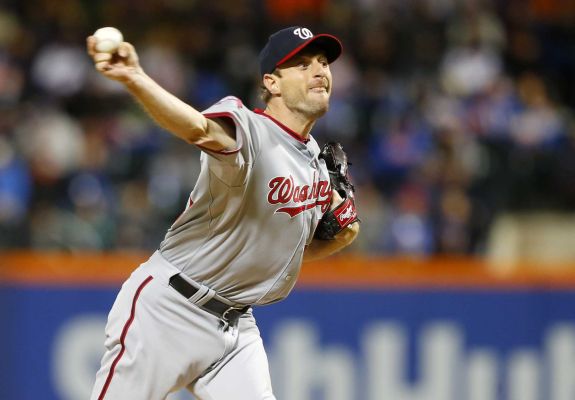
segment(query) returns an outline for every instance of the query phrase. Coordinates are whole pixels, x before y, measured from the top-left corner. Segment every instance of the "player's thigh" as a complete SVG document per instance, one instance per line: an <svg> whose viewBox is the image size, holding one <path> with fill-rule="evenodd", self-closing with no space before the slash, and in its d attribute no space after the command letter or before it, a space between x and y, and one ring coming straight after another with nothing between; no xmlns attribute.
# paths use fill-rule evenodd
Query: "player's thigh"
<svg viewBox="0 0 575 400"><path fill-rule="evenodd" d="M130 398L163 398L168 392L187 385L222 356L224 349L223 339L218 335L218 320L190 303L159 277L154 277L148 274L134 273L119 293L118 298L111 311L106 332L106 349L94 388L93 398L119 399Z"/></svg>
<svg viewBox="0 0 575 400"><path fill-rule="evenodd" d="M252 315L250 314L245 316L240 323L239 333L237 346L211 371L196 382L190 389L199 400L275 400L272 389L267 356L259 332Z"/></svg>

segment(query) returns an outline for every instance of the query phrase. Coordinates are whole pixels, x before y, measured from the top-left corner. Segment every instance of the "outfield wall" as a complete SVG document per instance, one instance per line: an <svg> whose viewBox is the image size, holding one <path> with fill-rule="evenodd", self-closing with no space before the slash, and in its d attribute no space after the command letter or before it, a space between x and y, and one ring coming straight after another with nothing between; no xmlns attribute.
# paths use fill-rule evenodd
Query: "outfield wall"
<svg viewBox="0 0 575 400"><path fill-rule="evenodd" d="M281 400L571 400L575 397L575 274L567 268L548 273L531 265L500 276L480 261L468 259L418 260L380 259L347 256L305 266L295 291L284 302L254 309L268 351L276 395ZM122 281L138 263L147 257L142 254L102 254L10 253L0 255L0 355L0 400L47 399L79 400L87 398L103 349L105 318ZM171 399L190 399L189 394L174 394Z"/></svg>

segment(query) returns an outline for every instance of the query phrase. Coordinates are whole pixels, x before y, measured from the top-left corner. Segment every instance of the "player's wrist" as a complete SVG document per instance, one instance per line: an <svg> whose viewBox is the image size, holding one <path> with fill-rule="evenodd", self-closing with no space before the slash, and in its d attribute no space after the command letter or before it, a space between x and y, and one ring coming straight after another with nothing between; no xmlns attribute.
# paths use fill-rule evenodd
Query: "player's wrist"
<svg viewBox="0 0 575 400"><path fill-rule="evenodd" d="M126 76L122 81L122 82L126 87L129 90L133 92L145 86L145 81L149 78L145 73L141 67L134 67L132 71L128 74Z"/></svg>
<svg viewBox="0 0 575 400"><path fill-rule="evenodd" d="M357 220L348 225L339 232L334 236L335 241L339 243L343 248L349 245L355 240L359 233L359 224L360 226L359 220Z"/></svg>

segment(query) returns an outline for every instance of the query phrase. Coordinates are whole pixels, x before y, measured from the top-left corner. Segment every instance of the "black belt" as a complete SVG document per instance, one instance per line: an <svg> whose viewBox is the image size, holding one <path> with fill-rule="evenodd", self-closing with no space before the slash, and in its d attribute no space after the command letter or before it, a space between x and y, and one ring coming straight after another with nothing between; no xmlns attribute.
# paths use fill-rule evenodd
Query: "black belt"
<svg viewBox="0 0 575 400"><path fill-rule="evenodd" d="M250 305L245 306L240 308L229 305L214 298L201 305L198 304L198 306L217 316L225 322L231 324L235 324L241 315L248 311ZM195 287L188 282L179 274L172 276L169 280L169 285L186 298L188 299L194 295L199 289Z"/></svg>

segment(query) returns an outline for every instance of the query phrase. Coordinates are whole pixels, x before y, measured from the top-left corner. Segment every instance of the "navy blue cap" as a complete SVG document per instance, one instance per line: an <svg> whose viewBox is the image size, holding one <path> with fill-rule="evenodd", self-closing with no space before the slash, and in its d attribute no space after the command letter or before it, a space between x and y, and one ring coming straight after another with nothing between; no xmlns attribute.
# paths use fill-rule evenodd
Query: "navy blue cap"
<svg viewBox="0 0 575 400"><path fill-rule="evenodd" d="M260 72L262 76L267 73L272 73L274 69L288 60L312 43L316 46L324 51L329 64L334 61L340 56L342 49L342 44L335 36L327 34L321 34L315 35L307 28L294 26L278 31L270 36L265 46L259 54Z"/></svg>

